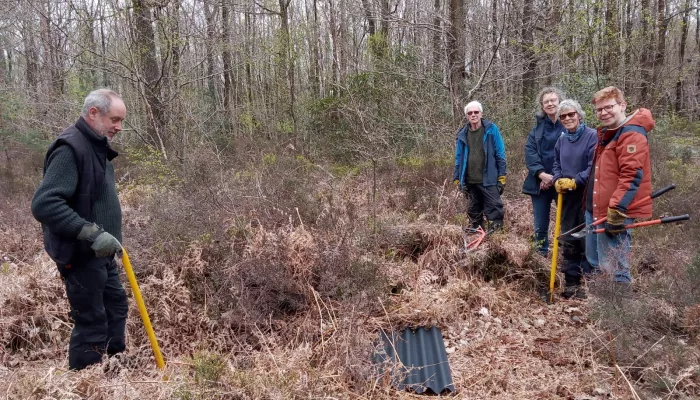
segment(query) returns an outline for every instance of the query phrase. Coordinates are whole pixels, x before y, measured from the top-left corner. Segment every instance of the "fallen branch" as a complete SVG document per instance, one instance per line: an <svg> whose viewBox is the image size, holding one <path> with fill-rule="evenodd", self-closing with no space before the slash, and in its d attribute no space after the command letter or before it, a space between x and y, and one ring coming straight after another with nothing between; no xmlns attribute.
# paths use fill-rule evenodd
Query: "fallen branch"
<svg viewBox="0 0 700 400"><path fill-rule="evenodd" d="M616 363L615 365L616 371L620 373L627 384L634 399L637 400L641 400L641 399L634 389L632 385L624 373Z"/></svg>

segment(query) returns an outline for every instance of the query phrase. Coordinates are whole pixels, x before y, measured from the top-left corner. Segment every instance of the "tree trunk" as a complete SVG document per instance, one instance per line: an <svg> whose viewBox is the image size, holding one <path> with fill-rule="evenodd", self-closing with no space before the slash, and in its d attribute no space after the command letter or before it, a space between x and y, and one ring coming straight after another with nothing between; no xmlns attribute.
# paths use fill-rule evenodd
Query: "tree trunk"
<svg viewBox="0 0 700 400"><path fill-rule="evenodd" d="M460 95L463 91L465 68L464 42L463 37L465 16L464 7L464 0L450 0L450 26L447 47L448 54L449 72L450 91L452 106L453 122L458 126L463 118L463 115Z"/></svg>
<svg viewBox="0 0 700 400"><path fill-rule="evenodd" d="M632 10L633 6L632 2L625 2L625 7L626 12L625 21L625 32L624 55L624 64L628 69L632 64L632 53L631 40L633 27ZM623 89L626 94L630 91L630 81L635 80L629 78L630 73L625 73L627 74L622 74L623 84Z"/></svg>
<svg viewBox="0 0 700 400"><path fill-rule="evenodd" d="M432 47L431 51L432 55L432 66L434 71L440 71L442 68L442 35L443 33L441 25L441 5L440 0L434 0L433 8L434 16L433 20Z"/></svg>
<svg viewBox="0 0 700 400"><path fill-rule="evenodd" d="M222 24L222 45L223 43L222 55L223 71L222 71L224 83L223 92L223 103L226 114L226 119L228 127L232 126L233 111L232 102L232 71L233 65L231 52L230 23L230 16L228 0L222 0L221 4L222 16L221 14Z"/></svg>
<svg viewBox="0 0 700 400"><path fill-rule="evenodd" d="M383 36L383 37L387 44L389 43L389 29L390 13L389 0L380 0L381 8L381 17L380 30Z"/></svg>
<svg viewBox="0 0 700 400"><path fill-rule="evenodd" d="M62 94L63 90L61 75L59 71L57 48L59 44L57 40L55 42L53 30L54 23L51 19L52 14L51 3L47 1L45 4L45 8L42 13L41 22L41 34L44 59L44 68L48 73L50 81L50 94L52 98L56 99Z"/></svg>
<svg viewBox="0 0 700 400"><path fill-rule="evenodd" d="M165 111L162 102L160 90L161 80L159 65L156 59L156 49L155 36L152 23L152 13L150 8L144 0L133 0L134 26L134 48L137 49L137 54L141 78L142 94L145 100L146 109L149 121L148 134L154 145L160 149L164 157L167 158L163 129L165 125Z"/></svg>
<svg viewBox="0 0 700 400"><path fill-rule="evenodd" d="M565 45L567 56L571 62L572 62L575 66L580 53L575 46L574 35L568 32L565 36ZM569 0L567 10L569 14L570 18L574 18L574 2Z"/></svg>
<svg viewBox="0 0 700 400"><path fill-rule="evenodd" d="M677 113L681 112L683 104L683 92L682 87L685 62L685 49L687 40L688 32L689 9L691 5L690 0L686 0L683 7L684 11L682 16L681 27L681 35L679 47L679 55L678 59L679 67L679 71L675 89L675 98L674 109Z"/></svg>
<svg viewBox="0 0 700 400"><path fill-rule="evenodd" d="M336 12L333 1L329 0L328 2L329 12L329 20L330 28L332 61L331 65L332 71L332 78L333 86L339 85L340 81L340 28L337 23ZM337 91L334 87L333 94L338 95Z"/></svg>
<svg viewBox="0 0 700 400"><path fill-rule="evenodd" d="M26 67L25 73L26 75L27 88L31 96L37 94L38 78L39 71L37 62L38 52L36 48L35 39L33 33L33 25L31 19L25 22L22 35L25 49Z"/></svg>
<svg viewBox="0 0 700 400"><path fill-rule="evenodd" d="M700 53L700 0L696 1L696 15L695 22L696 20L695 41L695 54ZM696 80L695 103L697 106L698 102L697 97L700 92L700 62L698 62L696 68L696 73L697 75ZM695 107L695 115L699 115L699 107Z"/></svg>
<svg viewBox="0 0 700 400"><path fill-rule="evenodd" d="M562 17L561 11L563 6L561 0L551 0L551 4L550 8L551 10L547 23L548 27L552 27L555 29L554 33L551 37L551 44L553 47L558 49L561 45L562 41L557 27L560 25ZM554 69L555 65L548 57L546 57L545 72L544 77L546 86L552 85L552 81L554 77L558 72L558 71Z"/></svg>
<svg viewBox="0 0 700 400"><path fill-rule="evenodd" d="M370 36L375 35L376 31L377 22L376 17L373 12L372 5L369 0L362 0L363 11L368 22L368 32Z"/></svg>
<svg viewBox="0 0 700 400"><path fill-rule="evenodd" d="M0 37L0 85L4 85L8 79L7 70L7 62L5 54L6 50L4 40ZM2 115L0 109L0 116ZM8 52L9 54L9 50L7 48Z"/></svg>
<svg viewBox="0 0 700 400"><path fill-rule="evenodd" d="M173 2L172 21L172 42L171 46L172 58L172 70L171 72L173 76L172 83L172 90L179 93L180 63L181 65L180 54L181 50L180 39L180 2L178 1Z"/></svg>
<svg viewBox="0 0 700 400"><path fill-rule="evenodd" d="M641 58L642 67L641 74L641 87L640 100L642 104L646 104L648 101L652 68L652 57L650 56L651 52L647 48L643 48ZM641 39L642 43L651 43L649 31L653 30L649 26L652 21L649 8L649 0L641 0L641 11L642 37Z"/></svg>
<svg viewBox="0 0 700 400"><path fill-rule="evenodd" d="M252 92L254 83L253 80L251 63L253 58L253 48L252 39L254 39L254 33L252 28L253 24L251 13L245 13L244 18L245 25L246 49L245 65L246 87L245 89L246 93L247 103L248 108L253 106L253 99Z"/></svg>
<svg viewBox="0 0 700 400"><path fill-rule="evenodd" d="M211 4L206 0L205 0L204 5L207 39L205 43L206 51L206 63L207 61L206 77L207 87L209 96L212 102L216 104L216 89L214 73L215 68L214 59L214 51L213 49L217 44L215 20L218 13L218 4Z"/></svg>
<svg viewBox="0 0 700 400"><path fill-rule="evenodd" d="M291 0L278 0L279 8L279 14L281 25L280 36L281 42L280 51L278 55L280 62L280 75L286 79L286 91L287 96L284 96L282 101L286 120L291 123L291 128L292 132L286 132L291 134L291 143L296 148L297 123L295 113L295 103L296 103L294 62L292 58L291 49L291 38L289 24L290 19L289 10Z"/></svg>
<svg viewBox="0 0 700 400"><path fill-rule="evenodd" d="M347 5L346 0L339 0L339 9L338 7L339 19L338 23L339 27L338 39L339 37L339 80L343 82L348 71L348 50L347 48L349 40L348 24Z"/></svg>
<svg viewBox="0 0 700 400"><path fill-rule="evenodd" d="M100 28L101 59L102 79L102 87L109 87L111 83L107 66L107 61L106 56L107 56L105 27L104 26L105 22L105 18L103 18L101 13L99 18Z"/></svg>
<svg viewBox="0 0 700 400"><path fill-rule="evenodd" d="M522 96L523 107L526 108L530 106L535 95L535 81L537 61L534 49L534 38L533 33L535 26L535 22L534 3L530 1L525 1L523 12L523 25L521 33L522 42L525 66L522 76L523 85Z"/></svg>
<svg viewBox="0 0 700 400"><path fill-rule="evenodd" d="M6 50L7 66L7 77L6 82L9 83L14 83L13 70L13 54L10 47L8 46Z"/></svg>
<svg viewBox="0 0 700 400"><path fill-rule="evenodd" d="M312 10L308 10L308 0L304 1L306 6L307 22L310 27L308 40L310 53L309 56L309 81L314 98L317 96L323 96L322 92L320 80L321 73L319 64L320 60L319 45L319 24L317 8L317 0L313 0L312 5Z"/></svg>
<svg viewBox="0 0 700 400"><path fill-rule="evenodd" d="M662 81L662 71L665 67L666 43L666 35L668 22L665 11L666 0L657 0L657 39L656 50L653 69L653 82L655 86L654 91L655 95L654 104L662 102L661 106L665 108L665 98L663 88L665 87Z"/></svg>
<svg viewBox="0 0 700 400"><path fill-rule="evenodd" d="M491 41L494 48L498 45L498 22L497 15L498 9L497 4L498 6L498 0L492 0L491 3Z"/></svg>
<svg viewBox="0 0 700 400"><path fill-rule="evenodd" d="M619 45L618 10L618 5L616 0L607 0L606 4L605 21L605 36L602 43L605 49L605 53L602 68L603 74L611 81L615 81L617 68L618 68L618 57L620 50Z"/></svg>
<svg viewBox="0 0 700 400"><path fill-rule="evenodd" d="M97 63L93 62L95 58L93 54L97 54L98 51L94 35L95 29L94 20L91 15L84 23L81 34L82 40L81 40L89 50L89 52L82 53L80 58L81 62L86 67L83 68L83 73L79 74L79 79L83 88L93 88L98 87L97 75L94 66Z"/></svg>

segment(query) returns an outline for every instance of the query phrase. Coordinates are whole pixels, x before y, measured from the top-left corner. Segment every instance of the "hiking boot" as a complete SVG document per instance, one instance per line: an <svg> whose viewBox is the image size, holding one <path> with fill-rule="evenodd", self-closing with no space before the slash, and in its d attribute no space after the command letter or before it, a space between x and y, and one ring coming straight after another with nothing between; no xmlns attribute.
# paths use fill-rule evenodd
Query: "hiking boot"
<svg viewBox="0 0 700 400"><path fill-rule="evenodd" d="M481 221L472 221L469 226L468 230L473 232L477 230L480 226L483 230L484 228L484 224L483 220Z"/></svg>
<svg viewBox="0 0 700 400"><path fill-rule="evenodd" d="M487 232L489 234L500 233L503 229L504 224L502 220L495 220L493 221L489 221L489 225L488 223L489 228Z"/></svg>
<svg viewBox="0 0 700 400"><path fill-rule="evenodd" d="M576 289L575 293L574 298L582 300L587 299L587 294L585 288L581 286L580 286Z"/></svg>
<svg viewBox="0 0 700 400"><path fill-rule="evenodd" d="M566 286L564 291L561 294L562 297L566 299L570 299L571 297L575 296L579 288L579 286Z"/></svg>

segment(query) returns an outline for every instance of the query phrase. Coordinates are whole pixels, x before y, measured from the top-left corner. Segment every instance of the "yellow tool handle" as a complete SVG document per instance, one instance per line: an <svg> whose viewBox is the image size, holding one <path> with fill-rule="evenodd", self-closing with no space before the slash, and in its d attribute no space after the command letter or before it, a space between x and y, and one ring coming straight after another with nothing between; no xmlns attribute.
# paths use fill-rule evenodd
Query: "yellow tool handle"
<svg viewBox="0 0 700 400"><path fill-rule="evenodd" d="M126 274L128 279L145 328L154 354L157 366L160 370L164 369L165 364L147 311L134 273L126 250L122 248L122 260Z"/></svg>
<svg viewBox="0 0 700 400"><path fill-rule="evenodd" d="M557 207L555 224L554 241L554 245L552 253L552 258L550 276L550 303L553 303L553 298L555 279L557 267L558 251L559 240L557 239L560 233L560 228L562 209L563 198L562 193L558 193L557 202Z"/></svg>

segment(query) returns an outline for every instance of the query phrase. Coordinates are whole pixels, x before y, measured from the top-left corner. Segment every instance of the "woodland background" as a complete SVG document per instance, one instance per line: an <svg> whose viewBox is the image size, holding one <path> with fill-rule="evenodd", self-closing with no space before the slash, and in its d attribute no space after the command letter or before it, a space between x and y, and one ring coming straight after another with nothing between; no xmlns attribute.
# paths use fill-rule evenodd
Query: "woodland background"
<svg viewBox="0 0 700 400"><path fill-rule="evenodd" d="M556 85L585 106L588 125L596 126L589 99L600 88L614 84L624 90L631 108L651 108L658 125L650 135L655 189L675 182L678 188L654 202L655 215L693 214L698 207L700 168L700 5L697 0L581 1L357 0L199 1L24 1L0 2L0 379L0 395L9 398L412 398L391 388L391 378L371 361L379 329L438 324L445 337L456 387L466 398L640 398L691 399L700 394L700 256L700 227L694 222L637 231L634 241L635 298L623 307L603 291L586 302L560 302L547 308L537 295L548 278L549 260L536 256L531 247L532 220L529 199L519 193L525 173L523 145L534 120L536 92L544 85ZM66 345L71 330L62 283L42 248L40 228L29 213L29 201L41 178L44 152L57 133L76 120L84 95L97 87L110 87L123 95L128 111L125 129L115 139L118 189L124 212L124 245L129 251L169 366L170 382L152 369L152 357L133 303L129 314L129 356L79 373L66 372ZM500 126L507 148L506 234L491 236L476 254L461 254L461 227L465 222L465 201L451 185L455 133L463 123L462 107L475 98L485 105L485 116Z"/></svg>

